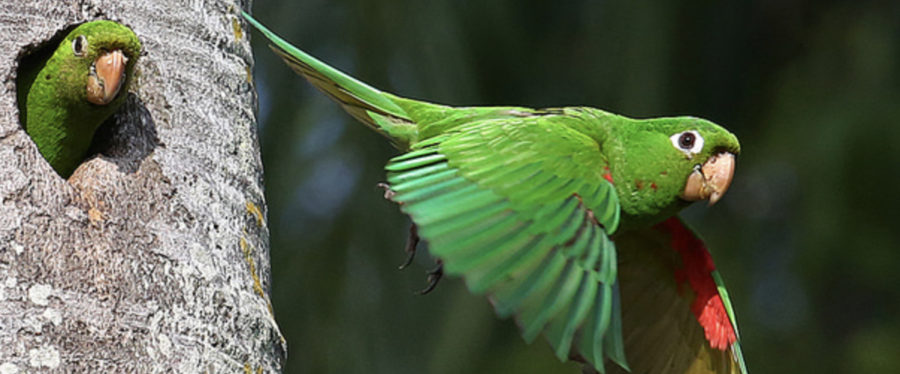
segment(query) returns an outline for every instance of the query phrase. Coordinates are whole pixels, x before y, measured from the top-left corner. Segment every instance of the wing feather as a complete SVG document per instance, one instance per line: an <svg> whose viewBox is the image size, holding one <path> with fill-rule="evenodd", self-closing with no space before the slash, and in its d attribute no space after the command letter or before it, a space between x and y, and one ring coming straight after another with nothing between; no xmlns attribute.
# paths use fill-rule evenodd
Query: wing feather
<svg viewBox="0 0 900 374"><path fill-rule="evenodd" d="M622 234L617 237L617 246L621 249L618 267L624 314L623 334L627 353L632 365L632 373L695 374L747 374L738 339L723 349L714 348L708 339L703 327L692 310L696 295L688 281L679 278L678 274L685 269L685 259L673 244L677 235L689 235L689 240L680 239L680 243L703 244L678 218L672 218L664 223L651 228ZM704 275L715 285L728 314L730 325L722 328L734 329L735 335L737 331L729 301L717 273L713 271ZM690 248L690 250L707 252L703 246ZM614 373L625 373L617 368L608 368ZM674 226L678 232L671 231Z"/></svg>
<svg viewBox="0 0 900 374"><path fill-rule="evenodd" d="M615 247L609 237L619 223L619 203L613 186L601 176L607 161L595 142L546 116L527 117L481 119L458 127L453 131L416 144L411 152L394 158L387 166L389 182L396 193L393 198L419 227L419 235L428 241L433 254L443 260L445 273L462 276L473 293L487 294L500 316L515 316L528 342L543 333L560 359L584 357L602 371L605 357L622 362L619 324L618 289L615 285L616 263ZM586 162L573 166L575 157Z"/></svg>

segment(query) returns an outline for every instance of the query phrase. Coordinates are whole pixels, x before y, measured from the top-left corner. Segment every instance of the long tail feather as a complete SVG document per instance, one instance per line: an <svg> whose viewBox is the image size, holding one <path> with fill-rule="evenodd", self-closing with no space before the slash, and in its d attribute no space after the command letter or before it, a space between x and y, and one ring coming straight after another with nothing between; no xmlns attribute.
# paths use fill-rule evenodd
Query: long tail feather
<svg viewBox="0 0 900 374"><path fill-rule="evenodd" d="M352 116L388 138L399 148L404 149L416 138L416 126L405 111L392 100L390 95L374 88L326 64L288 43L245 12L242 12L243 17L270 41L270 47L297 73L304 77L314 86L337 102Z"/></svg>

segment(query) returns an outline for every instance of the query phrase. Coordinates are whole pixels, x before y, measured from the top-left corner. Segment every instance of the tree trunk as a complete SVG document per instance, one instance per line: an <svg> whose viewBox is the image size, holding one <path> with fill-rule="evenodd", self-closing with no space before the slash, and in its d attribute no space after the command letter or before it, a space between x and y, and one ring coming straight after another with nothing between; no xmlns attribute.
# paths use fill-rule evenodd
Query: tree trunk
<svg viewBox="0 0 900 374"><path fill-rule="evenodd" d="M60 372L280 372L286 351L268 299L270 265L261 162L256 134L255 94L250 73L253 62L246 28L237 11L249 8L248 1L100 0L32 0L0 2L0 155L0 373L53 371ZM21 57L54 38L60 38L68 27L93 19L111 19L131 27L144 45L126 105L100 129L93 145L98 154L81 165L68 181L59 177L41 156L19 123L16 99L15 71Z"/></svg>

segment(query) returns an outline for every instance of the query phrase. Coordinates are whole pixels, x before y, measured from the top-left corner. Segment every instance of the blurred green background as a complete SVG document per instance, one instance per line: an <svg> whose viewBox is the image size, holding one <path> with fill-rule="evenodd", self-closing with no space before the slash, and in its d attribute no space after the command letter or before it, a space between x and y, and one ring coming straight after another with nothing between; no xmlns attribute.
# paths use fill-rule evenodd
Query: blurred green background
<svg viewBox="0 0 900 374"><path fill-rule="evenodd" d="M900 184L900 102L900 2L892 1L648 1L286 0L256 2L255 16L299 47L379 88L405 96L454 105L592 106L635 117L691 114L713 120L736 133L744 146L731 192L716 207L693 206L683 214L706 239L732 294L741 329L745 356L752 373L900 373L900 198L896 195ZM497 320L485 298L468 294L458 279L444 279L432 295L416 296L434 262L422 254L408 270L398 271L409 222L374 185L384 179L383 164L397 152L381 137L358 124L276 59L254 32L260 125L272 244L273 302L277 319L289 343L288 373L579 373L576 365L559 363L543 340L526 346L511 320Z"/></svg>

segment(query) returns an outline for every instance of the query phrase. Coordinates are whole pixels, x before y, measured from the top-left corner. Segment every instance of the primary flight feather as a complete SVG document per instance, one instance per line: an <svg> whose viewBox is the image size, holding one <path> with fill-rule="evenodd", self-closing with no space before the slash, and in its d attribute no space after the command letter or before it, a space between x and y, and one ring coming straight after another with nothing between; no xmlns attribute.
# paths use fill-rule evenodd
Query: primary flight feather
<svg viewBox="0 0 900 374"><path fill-rule="evenodd" d="M703 242L674 215L695 200L719 201L730 184L740 146L735 136L713 123L693 116L636 120L589 107L538 109L519 107L452 107L403 98L371 87L327 65L289 44L244 12L243 16L269 40L273 49L290 67L342 106L351 115L386 138L403 153L389 161L386 167L390 196L413 221L418 235L427 241L447 274L462 276L471 292L487 295L499 316L514 316L528 342L543 334L560 360L574 359L599 372L666 373L746 373L730 301Z"/></svg>

